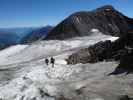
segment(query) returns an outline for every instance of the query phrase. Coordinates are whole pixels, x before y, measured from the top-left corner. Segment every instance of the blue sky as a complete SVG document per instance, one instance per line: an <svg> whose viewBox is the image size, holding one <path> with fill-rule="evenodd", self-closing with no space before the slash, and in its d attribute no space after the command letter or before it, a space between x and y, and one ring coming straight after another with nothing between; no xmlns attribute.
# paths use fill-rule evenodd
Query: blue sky
<svg viewBox="0 0 133 100"><path fill-rule="evenodd" d="M66 17L71 14L77 11L88 11L96 8L101 6L109 4L114 6L117 9L126 15L126 16L133 17L133 0L0 0L0 27L33 27L49 25L56 25Z"/></svg>

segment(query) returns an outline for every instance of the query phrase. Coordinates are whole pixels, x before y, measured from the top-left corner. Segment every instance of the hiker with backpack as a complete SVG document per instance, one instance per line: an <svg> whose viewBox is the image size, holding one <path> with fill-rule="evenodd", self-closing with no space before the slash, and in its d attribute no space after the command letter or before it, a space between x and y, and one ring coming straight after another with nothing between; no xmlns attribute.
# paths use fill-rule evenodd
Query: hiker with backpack
<svg viewBox="0 0 133 100"><path fill-rule="evenodd" d="M49 61L46 57L45 62L47 66L49 63Z"/></svg>
<svg viewBox="0 0 133 100"><path fill-rule="evenodd" d="M50 60L50 61L52 65L52 67L54 67L55 61L55 60L52 56Z"/></svg>

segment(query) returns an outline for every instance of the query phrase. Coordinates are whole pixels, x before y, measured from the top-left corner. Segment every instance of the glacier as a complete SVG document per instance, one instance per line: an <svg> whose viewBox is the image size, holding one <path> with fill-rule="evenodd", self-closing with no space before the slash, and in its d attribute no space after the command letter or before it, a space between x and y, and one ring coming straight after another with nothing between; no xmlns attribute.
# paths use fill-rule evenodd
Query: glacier
<svg viewBox="0 0 133 100"><path fill-rule="evenodd" d="M12 46L4 50L0 51L0 99L5 100L117 100L119 95L124 94L133 95L133 75L131 74L125 75L125 73L118 75L113 75L109 76L108 74L112 72L116 68L119 63L114 61L106 62L101 62L93 64L85 64L67 65L65 59L72 53L77 51L82 48L87 47L101 41L109 40L113 41L119 38L118 37L114 37L102 34L93 28L93 34L90 36L82 37L78 37L61 41L57 40L42 41L38 41L30 45L20 45ZM53 69L51 63L47 66L45 63L45 58L48 58L53 57L55 58L55 65ZM59 99L62 97L67 99Z"/></svg>

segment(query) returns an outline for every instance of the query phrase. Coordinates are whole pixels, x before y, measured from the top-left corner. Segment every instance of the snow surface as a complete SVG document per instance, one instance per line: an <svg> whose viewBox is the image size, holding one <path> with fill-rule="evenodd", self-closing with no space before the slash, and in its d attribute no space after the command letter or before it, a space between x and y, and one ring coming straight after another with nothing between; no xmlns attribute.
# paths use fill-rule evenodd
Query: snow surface
<svg viewBox="0 0 133 100"><path fill-rule="evenodd" d="M20 51L24 49L29 45L13 45L15 46L8 47L8 48L3 50L0 52L0 56L1 58L5 58L9 56L13 55L20 52Z"/></svg>
<svg viewBox="0 0 133 100"><path fill-rule="evenodd" d="M109 40L113 40L117 38L109 36L103 35L99 33L96 33L88 37L84 37L80 38L79 37L67 40L61 41L54 40L48 41L42 41L35 43L31 45L19 45L8 48L0 52L0 97L4 100L59 100L56 98L62 97L62 96L71 100L117 100L118 95L122 94L126 94L133 95L133 75L131 74L127 75L123 74L115 76L107 76L114 70L118 64L118 62L102 62L94 64L88 64L66 65L65 57L66 58L73 52L75 52L80 49L86 47L95 43L99 41ZM45 58L50 58L52 55L56 59L54 68L53 69L51 63L47 66L44 61Z"/></svg>
<svg viewBox="0 0 133 100"><path fill-rule="evenodd" d="M43 58L45 57L57 55L61 53L63 53L69 51L74 51L84 47L86 47L93 44L98 42L100 41L111 40L113 41L119 38L117 37L113 37L105 35L103 35L100 33L97 34L93 29L94 32L93 35L86 37L79 38L81 37L79 37L62 41L54 40L48 41L44 41L38 42L34 44L29 46L25 45L20 45L14 46L4 50L0 53L0 58L4 58L5 59L0 59L0 66L2 65L6 65L20 63L28 62ZM21 53L18 52L21 50ZM25 50L22 50L23 49Z"/></svg>

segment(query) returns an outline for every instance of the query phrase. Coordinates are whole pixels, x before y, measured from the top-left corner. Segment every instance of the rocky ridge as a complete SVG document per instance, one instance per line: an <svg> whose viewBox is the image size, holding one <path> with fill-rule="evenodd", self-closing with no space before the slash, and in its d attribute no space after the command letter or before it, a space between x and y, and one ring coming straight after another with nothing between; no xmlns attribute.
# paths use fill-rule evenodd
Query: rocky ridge
<svg viewBox="0 0 133 100"><path fill-rule="evenodd" d="M71 15L65 19L49 32L47 36L43 39L51 40L49 39L57 39L61 40L70 38L78 36L86 36L91 35L90 29L97 29L104 34L109 35L116 36L120 36L126 33L129 29L133 27L133 21L132 19L127 17L118 11L113 7L109 5L107 5L102 7L101 7L95 10L87 12L87 11L78 12Z"/></svg>

